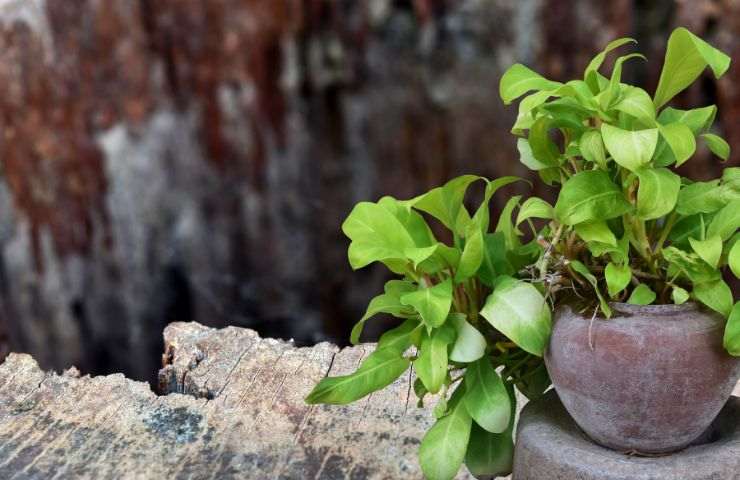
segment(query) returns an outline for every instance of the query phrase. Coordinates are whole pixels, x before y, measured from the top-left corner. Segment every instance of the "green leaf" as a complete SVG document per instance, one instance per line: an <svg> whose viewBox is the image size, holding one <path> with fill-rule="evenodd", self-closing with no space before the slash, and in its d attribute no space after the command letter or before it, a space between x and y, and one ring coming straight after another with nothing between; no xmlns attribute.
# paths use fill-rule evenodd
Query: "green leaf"
<svg viewBox="0 0 740 480"><path fill-rule="evenodd" d="M563 84L548 80L525 66L521 64L514 64L504 73L500 81L499 88L500 95L505 104L509 104L515 99L532 90L551 90L557 88Z"/></svg>
<svg viewBox="0 0 740 480"><path fill-rule="evenodd" d="M476 361L484 355L487 343L484 336L474 327L467 322L465 314L456 313L450 314L450 319L457 333L455 342L449 355L449 359L455 362L468 363Z"/></svg>
<svg viewBox="0 0 740 480"><path fill-rule="evenodd" d="M637 197L637 216L644 220L649 220L659 218L669 213L673 210L677 203L681 184L681 180L679 176L666 168L645 168L637 171L636 173L639 179L639 185Z"/></svg>
<svg viewBox="0 0 740 480"><path fill-rule="evenodd" d="M447 324L442 327L434 330L429 334L425 334L421 340L420 352L417 358L413 363L414 369L428 391L434 394L438 392L442 386L447 375L448 359L448 346L455 341L455 328L451 325Z"/></svg>
<svg viewBox="0 0 740 480"><path fill-rule="evenodd" d="M580 223L575 226L575 231L581 239L587 242L598 242L610 245L616 247L617 241L615 236L604 221L596 220L592 221Z"/></svg>
<svg viewBox="0 0 740 480"><path fill-rule="evenodd" d="M713 281L700 283L694 285L693 296L700 302L721 314L727 318L733 308L733 297L732 292L728 285L721 279L718 279Z"/></svg>
<svg viewBox="0 0 740 480"><path fill-rule="evenodd" d="M707 263L714 268L717 268L721 256L723 244L721 236L716 235L708 237L704 240L697 240L693 238L689 238L689 242L693 250Z"/></svg>
<svg viewBox="0 0 740 480"><path fill-rule="evenodd" d="M723 342L724 347L732 356L740 356L740 302L737 302L732 309L727 322L724 335Z"/></svg>
<svg viewBox="0 0 740 480"><path fill-rule="evenodd" d="M603 110L608 110L614 101L618 99L620 91L620 85L623 63L628 60L634 58L640 58L646 61L646 59L643 55L636 53L635 53L619 57L615 62L608 88L603 93L600 99L600 105Z"/></svg>
<svg viewBox="0 0 740 480"><path fill-rule="evenodd" d="M513 275L515 271L507 257L506 238L502 232L485 235L485 244L483 261L478 273L478 277L486 286L493 287L495 279L500 275Z"/></svg>
<svg viewBox="0 0 740 480"><path fill-rule="evenodd" d="M650 96L646 91L640 88L626 85L622 85L623 94L619 101L615 104L614 109L623 112L636 118L646 126L651 127L655 125L656 113L654 105Z"/></svg>
<svg viewBox="0 0 740 480"><path fill-rule="evenodd" d="M693 155L696 149L696 141L694 135L688 126L679 122L675 122L667 125L658 124L659 131L662 137L666 142L673 154L675 160L676 166L680 166Z"/></svg>
<svg viewBox="0 0 740 480"><path fill-rule="evenodd" d="M736 241L732 246L729 252L728 257L728 264L731 270L736 278L740 278L740 241Z"/></svg>
<svg viewBox="0 0 740 480"><path fill-rule="evenodd" d="M349 262L353 269L361 268L375 261L381 261L391 259L405 259L404 249L416 247L414 240L404 226L394 214L379 204L367 202L361 202L355 206L342 226L343 233L352 240L348 252Z"/></svg>
<svg viewBox="0 0 740 480"><path fill-rule="evenodd" d="M396 280L392 280L386 283L385 293L377 296L371 300L365 313L358 323L353 327L350 338L351 344L357 344L358 342L366 321L378 313L387 313L399 317L401 317L408 313L409 308L400 303L400 296L405 293L411 292L415 290L415 285L411 282Z"/></svg>
<svg viewBox="0 0 740 480"><path fill-rule="evenodd" d="M461 398L464 390L459 386L448 404L449 414L438 420L422 439L419 452L419 459L422 470L426 478L430 480L450 480L454 478L463 462L470 437L472 420Z"/></svg>
<svg viewBox="0 0 740 480"><path fill-rule="evenodd" d="M711 237L717 235L721 237L723 241L729 239L740 227L740 199L730 202L717 212L710 223L707 229L706 236Z"/></svg>
<svg viewBox="0 0 740 480"><path fill-rule="evenodd" d="M356 371L349 375L323 378L305 399L307 404L315 404L319 403L344 405L352 402L389 385L408 369L409 360L403 357L394 349L381 349L374 352L367 357Z"/></svg>
<svg viewBox="0 0 740 480"><path fill-rule="evenodd" d="M673 31L668 41L665 58L658 85L654 97L654 102L657 108L661 107L677 94L693 83L707 66L711 68L716 78L724 74L730 65L730 57L705 42L685 28L681 27Z"/></svg>
<svg viewBox="0 0 740 480"><path fill-rule="evenodd" d="M472 429L465 459L466 468L477 478L494 478L508 475L512 472L514 445L511 431L498 434L491 433L474 423Z"/></svg>
<svg viewBox="0 0 740 480"><path fill-rule="evenodd" d="M710 127L714 120L717 110L717 106L711 105L709 106L687 110L682 110L669 107L662 110L658 117L658 122L664 125L678 122L687 125L695 136L699 134Z"/></svg>
<svg viewBox="0 0 740 480"><path fill-rule="evenodd" d="M636 39L628 38L620 38L608 43L604 50L597 54L589 63L584 72L584 80L587 79L589 73L597 71L603 63L608 53L617 48L628 43L637 43Z"/></svg>
<svg viewBox="0 0 740 480"><path fill-rule="evenodd" d="M592 220L605 220L619 216L629 211L631 206L624 197L621 190L610 178L607 172L598 170L580 172L572 176L562 187L555 208L555 213L560 222L569 225L573 225Z"/></svg>
<svg viewBox="0 0 740 480"><path fill-rule="evenodd" d="M700 213L711 213L720 209L726 204L722 194L722 190L719 186L719 180L714 180L707 182L696 182L685 186L680 190L676 207L676 211L683 216L688 216Z"/></svg>
<svg viewBox="0 0 740 480"><path fill-rule="evenodd" d="M546 164L541 162L535 158L528 140L524 138L519 138L517 142L517 148L520 156L519 161L530 169L536 171L552 168Z"/></svg>
<svg viewBox="0 0 740 480"><path fill-rule="evenodd" d="M710 150L724 161L728 161L730 154L730 147L728 143L722 138L717 135L709 133L704 133L702 136Z"/></svg>
<svg viewBox="0 0 740 480"><path fill-rule="evenodd" d="M465 377L465 386L466 390L464 398L465 405L469 413L476 423L491 433L503 433L510 424L511 416L511 402L503 381L499 375L494 369L489 358L485 357L467 366Z"/></svg>
<svg viewBox="0 0 740 480"><path fill-rule="evenodd" d="M518 237L521 235L512 221L512 214L514 209L519 203L521 196L517 195L510 198L505 205L500 215L495 231L502 233L506 241L507 248L512 249L519 245Z"/></svg>
<svg viewBox="0 0 740 480"><path fill-rule="evenodd" d="M473 175L465 175L452 179L443 186L435 188L424 194L402 203L408 206L425 212L438 219L444 226L453 231L462 234L456 227L461 217L469 217L469 215L463 206L463 200L468 187L473 182L481 179L481 177Z"/></svg>
<svg viewBox="0 0 740 480"><path fill-rule="evenodd" d="M601 168L606 169L607 163L605 149L601 135L600 130L589 130L582 135L579 142L579 147L583 158L600 166Z"/></svg>
<svg viewBox="0 0 740 480"><path fill-rule="evenodd" d="M436 328L442 325L448 316L452 302L452 281L448 278L447 280L431 287L421 289L417 291L405 294L400 297L401 304L411 306L418 312L427 328Z"/></svg>
<svg viewBox="0 0 740 480"><path fill-rule="evenodd" d="M532 284L516 280L510 277L503 277L494 290L488 297L480 313L489 323L526 351L534 355L542 356L544 349L549 338L551 327L551 314L543 296Z"/></svg>
<svg viewBox="0 0 740 480"><path fill-rule="evenodd" d="M610 297L614 298L629 285L632 275L630 266L626 264L622 265L618 265L610 262L605 269L605 276L608 292Z"/></svg>
<svg viewBox="0 0 740 480"><path fill-rule="evenodd" d="M633 291L629 298L628 297L627 303L638 305L648 305L654 302L656 298L656 294L650 287L645 284L639 284Z"/></svg>
<svg viewBox="0 0 740 480"><path fill-rule="evenodd" d="M397 327L383 333L378 341L377 350L386 349L395 351L400 355L406 352L411 345L419 344L421 336L421 323L416 319L407 319Z"/></svg>
<svg viewBox="0 0 740 480"><path fill-rule="evenodd" d="M631 171L635 171L649 164L655 150L657 144L658 134L658 128L634 131L624 130L605 123L601 127L602 136L606 147L614 160L621 166Z"/></svg>
<svg viewBox="0 0 740 480"><path fill-rule="evenodd" d="M532 154L538 162L549 167L558 166L559 162L560 151L549 135L549 131L551 127L552 119L541 115L533 124L530 129L528 140Z"/></svg>
<svg viewBox="0 0 740 480"><path fill-rule="evenodd" d="M483 234L480 229L475 228L470 237L467 238L465 244L458 268L455 274L455 282L461 282L475 274L478 270L483 260L484 239Z"/></svg>
<svg viewBox="0 0 740 480"><path fill-rule="evenodd" d="M583 263L577 260L572 260L570 263L571 268L586 279L592 286L599 300L601 310L607 318L611 317L612 313L611 309L602 294L598 286L598 280Z"/></svg>
<svg viewBox="0 0 740 480"><path fill-rule="evenodd" d="M517 226L530 218L551 219L554 217L554 211L552 206L547 202L537 197L530 197L522 204L517 215L516 222Z"/></svg>
<svg viewBox="0 0 740 480"><path fill-rule="evenodd" d="M673 301L675 305L680 305L684 303L689 299L690 295L686 290L682 288L677 286L673 286L671 296Z"/></svg>

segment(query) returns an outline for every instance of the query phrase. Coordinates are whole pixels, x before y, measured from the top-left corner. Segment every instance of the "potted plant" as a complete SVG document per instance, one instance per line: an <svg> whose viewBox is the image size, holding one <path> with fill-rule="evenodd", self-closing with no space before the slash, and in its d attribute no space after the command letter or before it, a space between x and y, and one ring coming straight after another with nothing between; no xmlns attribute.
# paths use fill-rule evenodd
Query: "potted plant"
<svg viewBox="0 0 740 480"><path fill-rule="evenodd" d="M387 283L352 331L351 340L357 344L365 322L379 312L398 316L400 324L382 335L375 349L351 375L323 378L305 400L309 403L347 404L391 383L412 367L417 376L414 388L421 406L427 394L436 394L435 422L421 442L419 458L423 473L430 479L453 479L463 462L474 475L496 476L511 473L516 388L532 400L550 387L550 375L569 412L592 438L610 447L647 453L680 448L713 419L740 374L738 362L726 353L740 356L740 310L721 274L725 266L740 275L740 169L727 168L720 180L692 183L669 170L692 157L698 136L723 160L729 156L729 146L718 136L707 132L716 112L715 106L685 111L663 107L677 93L687 87L708 64L718 77L727 69L729 58L682 28L670 37L663 73L654 99L641 89L621 83L622 64L638 54L617 58L610 79L598 72L608 52L632 41L624 38L611 43L589 63L583 79L562 83L550 81L521 65L513 65L502 78L499 91L506 104L525 94L514 127L522 162L560 190L555 207L538 198L510 197L493 229L487 204L498 188L518 180L511 176L492 181L467 174L408 201L385 198L356 205L342 227L351 241L347 257L355 270L378 261L399 277ZM465 205L466 192L474 182L485 186L482 202L471 215ZM692 417L682 425L681 441L668 446L664 429L680 415ZM438 240L427 222L434 222L447 229L446 243ZM602 392L621 392L623 397L607 398ZM636 395L625 408L624 392ZM608 429L600 428L599 421L611 422ZM652 432L638 430L648 424Z"/></svg>
<svg viewBox="0 0 740 480"><path fill-rule="evenodd" d="M561 83L550 81L521 65L514 65L503 75L499 89L505 103L531 91L521 102L515 128L522 162L560 190L551 221L539 234L544 249L533 271L555 311L553 331L545 359L553 384L570 415L593 440L610 448L640 453L665 453L686 447L706 430L730 395L740 375L740 361L730 355L740 355L740 306L722 275L725 267L740 276L740 168L725 168L721 178L702 182L681 177L672 170L692 158L699 140L723 161L729 159L730 147L720 136L709 132L716 112L716 106L679 110L665 105L677 94L693 83L707 66L718 78L728 69L731 59L684 28L677 28L669 38L664 64L655 95L620 81L624 62L643 57L635 53L616 58L610 79L598 73L607 53L635 41L627 38L612 42L588 64L582 79Z"/></svg>

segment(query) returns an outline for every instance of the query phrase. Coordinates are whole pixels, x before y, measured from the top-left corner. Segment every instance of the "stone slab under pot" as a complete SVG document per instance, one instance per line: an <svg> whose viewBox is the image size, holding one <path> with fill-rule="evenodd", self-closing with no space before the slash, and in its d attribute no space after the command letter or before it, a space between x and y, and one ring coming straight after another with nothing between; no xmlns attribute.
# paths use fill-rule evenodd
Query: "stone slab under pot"
<svg viewBox="0 0 740 480"><path fill-rule="evenodd" d="M722 317L695 304L640 306L616 303L611 305L615 313L610 319L592 318L591 312L579 313L569 306L563 306L556 312L551 339L545 357L548 370L562 403L578 425L597 443L619 451L652 454L676 451L686 447L706 430L726 403L740 375L740 359L727 354L721 345L725 321Z"/></svg>

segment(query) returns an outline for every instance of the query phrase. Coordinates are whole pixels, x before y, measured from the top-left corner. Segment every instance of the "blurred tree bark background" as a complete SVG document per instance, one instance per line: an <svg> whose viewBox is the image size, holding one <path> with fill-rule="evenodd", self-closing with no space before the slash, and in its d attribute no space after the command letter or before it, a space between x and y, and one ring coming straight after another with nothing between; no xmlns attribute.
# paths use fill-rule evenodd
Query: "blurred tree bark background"
<svg viewBox="0 0 740 480"><path fill-rule="evenodd" d="M740 3L736 0L651 1L517 0L0 0L0 328L12 350L31 352L46 369L75 365L92 374L119 370L135 378L150 379L158 367L162 327L169 322L195 320L210 326L238 325L256 328L265 336L293 337L301 344L327 339L343 342L370 297L381 289L384 273L377 268L351 273L340 224L356 201L384 196L411 197L460 173L529 175L518 162L514 138L508 133L516 108L503 106L498 96L498 79L505 68L518 60L559 81L578 76L591 57L614 37L634 36L650 62L629 64L625 76L655 88L668 33L681 24L733 55L732 70L718 83L709 77L673 102L681 106L719 104L719 130L734 147L732 162L740 149ZM703 150L683 168L700 179L717 175L720 165ZM538 185L533 193L552 195Z"/></svg>

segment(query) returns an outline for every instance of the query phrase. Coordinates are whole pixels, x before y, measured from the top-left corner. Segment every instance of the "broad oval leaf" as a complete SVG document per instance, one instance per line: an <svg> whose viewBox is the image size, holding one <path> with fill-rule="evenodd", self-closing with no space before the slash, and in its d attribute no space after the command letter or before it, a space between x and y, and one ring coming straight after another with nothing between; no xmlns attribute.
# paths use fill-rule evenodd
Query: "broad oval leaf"
<svg viewBox="0 0 740 480"><path fill-rule="evenodd" d="M699 302L716 311L725 317L729 316L733 307L733 297L732 292L728 285L721 279L718 279L713 281L700 283L695 285L692 294Z"/></svg>
<svg viewBox="0 0 740 480"><path fill-rule="evenodd" d="M519 159L521 163L530 169L536 171L544 170L552 167L544 163L535 158L528 140L524 138L519 138L517 142L517 148L520 156Z"/></svg>
<svg viewBox="0 0 740 480"><path fill-rule="evenodd" d="M560 151L549 135L549 131L551 127L552 119L541 115L533 124L530 129L528 140L532 154L538 162L549 167L553 167L558 166L559 162Z"/></svg>
<svg viewBox="0 0 740 480"><path fill-rule="evenodd" d="M474 423L472 429L465 459L466 468L477 478L494 478L508 475L512 472L513 462L514 445L511 432L507 430L506 432L498 434L491 433Z"/></svg>
<svg viewBox="0 0 740 480"><path fill-rule="evenodd" d="M532 284L516 280L510 277L504 277L488 297L480 313L489 323L526 351L534 355L542 356L551 331L551 313L544 297Z"/></svg>
<svg viewBox="0 0 740 480"><path fill-rule="evenodd" d="M599 170L578 172L564 184L560 192L555 208L555 214L559 221L567 225L572 225L593 220L605 220L619 216L629 211L631 206L624 197L621 190L610 178L607 172Z"/></svg>
<svg viewBox="0 0 740 480"><path fill-rule="evenodd" d="M344 405L352 402L389 385L409 368L409 360L403 357L395 349L381 349L374 352L367 357L356 371L349 375L323 378L305 399L306 403L311 404L323 403Z"/></svg>
<svg viewBox="0 0 740 480"><path fill-rule="evenodd" d="M656 113L654 105L650 96L646 91L640 88L626 85L622 85L622 89L623 93L619 101L614 105L614 109L628 114L636 118L646 126L651 127L655 125Z"/></svg>
<svg viewBox="0 0 740 480"><path fill-rule="evenodd" d="M698 135L703 131L708 129L713 122L718 108L714 105L709 106L687 110L683 110L667 107L661 111L658 117L658 122L665 125L677 122L684 124L689 127L694 135Z"/></svg>
<svg viewBox="0 0 740 480"><path fill-rule="evenodd" d="M597 242L609 245L613 247L617 247L617 240L614 234L604 221L596 220L594 221L584 222L576 225L575 230L579 237L586 242Z"/></svg>
<svg viewBox="0 0 740 480"><path fill-rule="evenodd" d="M639 284L633 291L627 301L627 303L638 305L648 305L654 302L656 298L656 294L650 287L645 284Z"/></svg>
<svg viewBox="0 0 740 480"><path fill-rule="evenodd" d="M606 169L607 163L605 149L600 131L596 130L589 130L582 135L579 141L579 148L583 158L600 166L601 168Z"/></svg>
<svg viewBox="0 0 740 480"><path fill-rule="evenodd" d="M450 314L450 319L457 333L455 342L449 355L449 359L455 362L467 363L476 361L484 355L487 344L485 338L477 329L467 322L464 314L456 313Z"/></svg>
<svg viewBox="0 0 740 480"><path fill-rule="evenodd" d="M416 290L414 284L410 282L399 280L392 280L386 283L385 293L377 296L371 300L365 313L358 323L353 328L350 337L351 344L357 344L358 342L366 321L378 313L387 313L399 317L404 316L404 313L409 313L410 308L400 303L400 295Z"/></svg>
<svg viewBox="0 0 740 480"><path fill-rule="evenodd" d="M504 73L500 81L499 88L500 95L505 104L509 104L515 99L532 90L550 90L555 89L562 85L561 83L552 81L545 78L522 64L514 64Z"/></svg>
<svg viewBox="0 0 740 480"><path fill-rule="evenodd" d="M710 150L724 161L728 161L730 154L730 147L728 143L722 138L717 135L709 133L704 133L702 136Z"/></svg>
<svg viewBox="0 0 740 480"><path fill-rule="evenodd" d="M693 133L687 125L679 122L675 122L667 125L659 125L658 128L661 135L670 149L675 160L676 166L679 166L689 159L695 153L696 147L696 141Z"/></svg>
<svg viewBox="0 0 740 480"><path fill-rule="evenodd" d="M732 356L740 356L740 302L736 302L729 316L726 326L723 341L724 347Z"/></svg>
<svg viewBox="0 0 740 480"><path fill-rule="evenodd" d="M723 247L722 238L718 235L713 235L715 236L708 237L704 240L697 240L693 238L689 238L689 242L693 250L708 264L714 268L717 268L722 252L722 245Z"/></svg>
<svg viewBox="0 0 740 480"><path fill-rule="evenodd" d="M432 330L431 334L426 334L422 337L419 355L413 363L414 369L428 391L433 394L438 392L442 386L447 375L448 359L448 346L454 342L456 334L453 325L447 324L440 328Z"/></svg>
<svg viewBox="0 0 740 480"><path fill-rule="evenodd" d="M674 30L669 38L664 62L659 81L654 97L654 102L657 108L661 107L677 94L694 82L705 68L709 66L717 79L729 69L730 57L707 43L685 28L681 27Z"/></svg>
<svg viewBox="0 0 740 480"><path fill-rule="evenodd" d="M489 358L485 357L467 366L465 377L465 384L466 390L464 398L465 405L469 413L476 423L491 433L503 433L509 425L511 418L511 402L503 381L500 376L494 369Z"/></svg>
<svg viewBox="0 0 740 480"><path fill-rule="evenodd" d="M632 275L630 266L626 264L620 265L610 262L605 269L605 276L608 292L610 297L614 298L629 285Z"/></svg>
<svg viewBox="0 0 740 480"><path fill-rule="evenodd" d="M438 420L424 436L420 445L419 456L420 465L425 476L430 480L450 480L454 478L463 462L470 437L472 420L461 398L463 392L462 387L458 387L448 405L450 413Z"/></svg>
<svg viewBox="0 0 740 480"><path fill-rule="evenodd" d="M407 319L399 326L383 333L378 341L377 350L385 349L397 351L400 355L404 353L413 345L419 345L422 331L421 328L422 324L416 319Z"/></svg>
<svg viewBox="0 0 740 480"><path fill-rule="evenodd" d="M429 328L435 328L441 326L444 322L449 314L452 303L452 280L448 278L445 281L433 286L402 295L400 299L402 305L412 306L419 314L425 325Z"/></svg>
<svg viewBox="0 0 740 480"><path fill-rule="evenodd" d="M552 206L547 202L537 197L530 197L522 204L517 215L516 224L517 226L528 219L532 218L547 219L552 219L554 216L554 211Z"/></svg>
<svg viewBox="0 0 740 480"><path fill-rule="evenodd" d="M633 172L649 164L655 150L658 138L658 128L633 131L624 130L620 128L604 123L601 128L602 136L607 149L617 164Z"/></svg>
<svg viewBox="0 0 740 480"><path fill-rule="evenodd" d="M740 241L736 241L732 246L728 254L728 264L735 277L740 279Z"/></svg>
<svg viewBox="0 0 740 480"><path fill-rule="evenodd" d="M673 210L677 203L681 184L681 180L679 176L667 168L645 168L637 171L637 175L639 179L639 186L637 196L637 208L636 212L638 217L644 220L649 220L659 218L667 214Z"/></svg>
<svg viewBox="0 0 740 480"><path fill-rule="evenodd" d="M717 235L721 237L723 241L729 239L740 227L740 199L729 202L712 218L707 229L706 236L711 237Z"/></svg>
<svg viewBox="0 0 740 480"><path fill-rule="evenodd" d="M677 286L673 286L672 290L671 297L674 303L675 304L680 305L684 303L689 300L690 294L686 290L682 288Z"/></svg>
<svg viewBox="0 0 740 480"><path fill-rule="evenodd" d="M700 213L712 213L722 208L725 204L721 189L719 187L719 180L704 182L696 182L682 187L679 193L676 210L681 216L688 216Z"/></svg>

